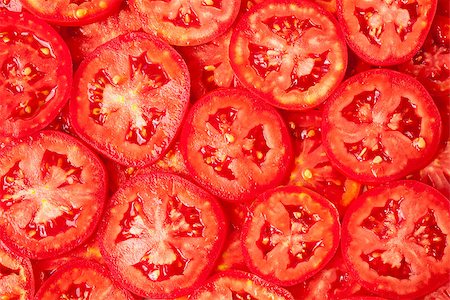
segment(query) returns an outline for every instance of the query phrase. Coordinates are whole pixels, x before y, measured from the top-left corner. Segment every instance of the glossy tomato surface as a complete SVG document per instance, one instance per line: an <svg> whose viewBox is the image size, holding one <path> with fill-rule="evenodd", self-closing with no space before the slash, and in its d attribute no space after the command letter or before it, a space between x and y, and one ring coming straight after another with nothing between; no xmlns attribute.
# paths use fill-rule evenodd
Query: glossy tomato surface
<svg viewBox="0 0 450 300"><path fill-rule="evenodd" d="M345 81L329 100L324 108L322 128L322 141L328 156L335 166L352 179L368 183L385 182L389 180L401 178L415 170L419 169L430 162L438 147L441 133L441 120L439 112L432 98L421 84L413 78L404 74L385 69L366 71L356 75Z"/></svg>
<svg viewBox="0 0 450 300"><path fill-rule="evenodd" d="M6 11L0 11L0 54L0 136L7 136L13 138L25 137L38 131L48 125L67 101L69 96L72 82L72 64L69 51L63 40L52 27L27 13L14 13Z"/></svg>
<svg viewBox="0 0 450 300"><path fill-rule="evenodd" d="M385 185L374 188L361 195L349 208L342 225L342 250L344 258L353 273L364 287L373 292L387 297L412 299L429 293L447 281L450 268L450 237L449 233L450 219L450 201L436 190L422 183L415 181L394 181Z"/></svg>
<svg viewBox="0 0 450 300"><path fill-rule="evenodd" d="M226 226L222 210L214 197L189 181L178 176L167 173L154 173L150 175L136 177L113 195L109 209L107 210L100 239L102 253L115 277L128 289L137 295L155 298L174 298L188 293L199 286L207 277L220 253L226 235Z"/></svg>
<svg viewBox="0 0 450 300"><path fill-rule="evenodd" d="M243 89L220 89L206 95L194 104L185 122L181 136L180 149L185 158L188 170L193 178L209 191L217 196L230 201L242 201L254 198L255 194L278 184L284 179L291 157L291 144L286 127L281 117L276 110Z"/></svg>
<svg viewBox="0 0 450 300"><path fill-rule="evenodd" d="M186 111L189 98L189 75L185 64L180 55L168 45L157 38L145 33L130 33L116 38L98 48L85 59L78 69L75 77L73 93L70 103L70 119L75 132L93 147L109 158L127 166L141 166L150 164L163 155L174 138Z"/></svg>
<svg viewBox="0 0 450 300"><path fill-rule="evenodd" d="M339 244L340 234L340 225L337 211L334 205L320 195L308 189L295 186L285 186L270 190L257 197L250 207L250 211L243 227L241 238L244 256L249 269L263 278L279 285L289 286L297 284L314 275L330 261L335 253Z"/></svg>
<svg viewBox="0 0 450 300"><path fill-rule="evenodd" d="M237 77L244 86L260 96L274 106L290 110L303 110L317 106L323 102L340 83L344 77L347 64L347 50L343 36L333 16L318 5L308 1L293 1L285 0L275 2L267 1L255 6L240 19L234 30L230 46L230 58L232 67Z"/></svg>
<svg viewBox="0 0 450 300"><path fill-rule="evenodd" d="M27 257L38 259L48 258L68 251L81 244L93 232L102 212L106 194L106 173L102 164L93 152L73 137L56 131L42 131L37 135L9 145L0 151L0 179L2 183L0 191L0 227L2 240L12 249Z"/></svg>

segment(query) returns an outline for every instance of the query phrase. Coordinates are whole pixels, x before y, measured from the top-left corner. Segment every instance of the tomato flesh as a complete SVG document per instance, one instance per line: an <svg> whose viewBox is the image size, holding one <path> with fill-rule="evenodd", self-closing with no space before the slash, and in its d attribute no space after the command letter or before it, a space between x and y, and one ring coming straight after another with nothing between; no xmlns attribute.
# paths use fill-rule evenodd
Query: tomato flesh
<svg viewBox="0 0 450 300"><path fill-rule="evenodd" d="M1 0L0 3L0 11L4 9L5 9L12 12L22 12L22 5L20 1L18 0Z"/></svg>

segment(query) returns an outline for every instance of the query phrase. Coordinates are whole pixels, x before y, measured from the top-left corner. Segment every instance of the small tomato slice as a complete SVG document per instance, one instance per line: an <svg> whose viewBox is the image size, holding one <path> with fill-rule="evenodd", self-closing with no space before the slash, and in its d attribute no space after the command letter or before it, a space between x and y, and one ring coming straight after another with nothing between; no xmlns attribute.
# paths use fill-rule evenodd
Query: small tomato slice
<svg viewBox="0 0 450 300"><path fill-rule="evenodd" d="M287 110L303 110L317 106L323 102L341 82L345 74L347 63L347 50L343 36L333 16L318 5L308 1L293 1L285 0L275 2L267 1L255 6L241 18L235 28L231 39L230 50L230 58L232 67L236 75L242 84L253 92L259 95L273 105Z"/></svg>
<svg viewBox="0 0 450 300"><path fill-rule="evenodd" d="M397 0L387 1L379 0L369 1L347 0L337 0L338 14L338 18L341 24L349 46L357 55L369 63L382 66L392 65L407 61L412 58L422 45L428 33L436 10L437 0L415 0L409 1Z"/></svg>
<svg viewBox="0 0 450 300"><path fill-rule="evenodd" d="M0 29L0 135L15 138L26 137L42 129L50 123L67 101L70 92L72 81L72 65L69 51L63 40L52 27L27 13L13 13L6 11L0 11L0 17L1 21Z"/></svg>
<svg viewBox="0 0 450 300"><path fill-rule="evenodd" d="M2 239L10 248L24 256L36 259L48 258L69 251L82 243L93 232L101 214L106 195L106 175L103 165L93 152L73 137L56 131L42 131L37 135L22 141L13 143L0 151L0 219L0 226Z"/></svg>
<svg viewBox="0 0 450 300"><path fill-rule="evenodd" d="M5 9L6 10L13 12L22 12L22 3L19 1L21 0L0 0L0 11Z"/></svg>
<svg viewBox="0 0 450 300"><path fill-rule="evenodd" d="M279 285L290 286L298 284L314 275L330 261L336 252L340 237L340 226L338 213L334 205L320 195L308 189L295 186L285 186L268 191L258 196L252 205L242 230L241 241L246 262L250 270L265 279Z"/></svg>
<svg viewBox="0 0 450 300"><path fill-rule="evenodd" d="M114 275L132 292L143 297L164 298L172 298L187 294L201 284L211 271L223 245L227 229L223 213L216 199L208 193L187 180L168 173L155 173L145 176L139 176L117 191L111 199L111 205L106 213L100 238L101 249L103 256Z"/></svg>
<svg viewBox="0 0 450 300"><path fill-rule="evenodd" d="M88 24L104 18L120 7L122 0L21 0L26 9L41 19L53 24L64 26L78 26Z"/></svg>
<svg viewBox="0 0 450 300"><path fill-rule="evenodd" d="M438 148L441 130L441 119L438 110L431 97L423 86L413 78L404 74L384 69L377 69L358 74L345 81L327 103L324 109L322 128L322 138L325 149L332 163L351 179L366 183L377 183L401 178L429 163Z"/></svg>
<svg viewBox="0 0 450 300"><path fill-rule="evenodd" d="M187 167L192 177L204 187L215 195L229 201L244 201L254 197L256 193L278 185L284 178L291 159L291 144L286 127L281 117L276 110L243 89L221 89L207 94L193 105L182 131L180 143L180 149L186 161Z"/></svg>
<svg viewBox="0 0 450 300"><path fill-rule="evenodd" d="M422 183L415 181L398 181L374 188L361 195L358 199L351 204L344 219L342 227L342 252L347 264L362 286L375 293L388 297L413 299L428 293L446 282L450 271L450 202L436 190Z"/></svg>
<svg viewBox="0 0 450 300"><path fill-rule="evenodd" d="M122 289L115 284L110 277L109 273L105 267L95 262L87 260L77 260L68 263L59 268L41 287L34 298L36 300L84 299L107 300L130 300L134 299L129 292Z"/></svg>
<svg viewBox="0 0 450 300"><path fill-rule="evenodd" d="M140 15L143 29L150 32L154 32L170 44L180 46L193 46L202 44L210 41L226 32L230 28L238 14L240 6L240 0L136 0L130 0L130 7Z"/></svg>
<svg viewBox="0 0 450 300"><path fill-rule="evenodd" d="M179 54L171 47L157 38L145 33L130 33L116 38L98 48L82 62L75 76L73 95L70 101L70 118L74 131L89 144L109 158L127 166L144 166L156 161L167 149L174 138L186 111L189 100L189 77L186 65Z"/></svg>
<svg viewBox="0 0 450 300"><path fill-rule="evenodd" d="M287 291L260 278L252 274L240 271L226 271L215 275L201 288L194 293L189 299L194 300L208 300L212 299L231 300L245 299L246 300L292 300L294 299L291 294Z"/></svg>

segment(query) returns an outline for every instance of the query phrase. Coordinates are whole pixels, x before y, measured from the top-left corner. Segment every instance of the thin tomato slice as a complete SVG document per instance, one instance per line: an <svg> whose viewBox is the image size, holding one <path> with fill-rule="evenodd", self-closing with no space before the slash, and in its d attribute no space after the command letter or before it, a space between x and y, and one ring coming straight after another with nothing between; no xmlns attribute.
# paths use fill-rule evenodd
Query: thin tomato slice
<svg viewBox="0 0 450 300"><path fill-rule="evenodd" d="M98 48L85 59L76 73L72 98L70 102L70 118L73 128L78 135L96 149L111 159L128 166L144 166L156 161L168 148L175 136L186 111L189 100L189 77L186 65L179 54L164 42L146 33L130 33L116 38Z"/></svg>
<svg viewBox="0 0 450 300"><path fill-rule="evenodd" d="M34 299L39 300L81 299L112 300L131 300L135 298L128 292L117 286L111 279L106 267L92 261L86 260L78 260L68 263L59 268L41 287L37 293Z"/></svg>
<svg viewBox="0 0 450 300"><path fill-rule="evenodd" d="M64 26L78 26L92 23L105 17L120 7L122 0L21 0L26 9L41 19L53 24Z"/></svg>
<svg viewBox="0 0 450 300"><path fill-rule="evenodd" d="M62 39L52 27L27 13L13 13L6 11L0 11L0 17L1 21L0 29L0 136L8 136L14 138L27 137L48 125L67 101L69 96L72 82L72 65L69 50Z"/></svg>
<svg viewBox="0 0 450 300"><path fill-rule="evenodd" d="M334 17L316 4L308 1L292 1L287 0L275 2L267 1L255 6L241 18L234 30L230 46L230 58L232 67L240 82L253 92L259 95L273 105L287 110L303 110L319 105L327 98L343 79L347 64L347 50L343 36Z"/></svg>
<svg viewBox="0 0 450 300"><path fill-rule="evenodd" d="M291 144L286 127L281 117L276 110L242 89L220 89L206 95L194 104L185 123L181 136L180 149L186 161L187 167L193 178L209 191L225 200L234 201L244 201L254 197L258 193L277 185L283 180L291 159Z"/></svg>
<svg viewBox="0 0 450 300"><path fill-rule="evenodd" d="M334 205L320 195L308 189L295 186L286 186L270 190L257 197L253 203L242 230L241 241L246 262L250 270L263 278L279 285L290 286L297 284L313 276L331 260L337 249L340 237L340 226L338 213Z"/></svg>
<svg viewBox="0 0 450 300"><path fill-rule="evenodd" d="M338 12L338 17L344 31L348 44L353 51L363 59L372 64L383 66L392 65L407 61L412 58L424 42L429 30L436 10L437 0L415 0L409 1L395 0L389 1L377 0L369 1L347 0L337 0Z"/></svg>
<svg viewBox="0 0 450 300"><path fill-rule="evenodd" d="M342 250L344 258L361 285L371 291L386 297L412 299L426 294L448 281L448 275L450 271L450 202L436 190L422 183L415 181L398 181L374 188L363 194L351 205L343 221L342 242Z"/></svg>
<svg viewBox="0 0 450 300"><path fill-rule="evenodd" d="M236 300L240 299L251 300L257 299L260 300L292 300L294 299L291 294L287 291L260 278L252 274L239 271L227 271L225 272L219 273L213 277L201 288L194 293L189 299L196 300L223 299L221 300Z"/></svg>
<svg viewBox="0 0 450 300"><path fill-rule="evenodd" d="M0 188L0 226L2 239L10 248L27 257L38 259L48 258L69 251L82 243L93 232L101 214L106 195L106 174L102 164L92 151L71 136L55 131L43 131L37 135L20 142L14 143L0 151L0 180L2 184Z"/></svg>
<svg viewBox="0 0 450 300"><path fill-rule="evenodd" d="M187 294L203 282L214 267L214 262L218 257L226 235L226 226L221 208L214 197L185 179L168 173L154 173L146 176L139 176L117 191L112 198L110 208L107 210L100 239L102 253L110 268L117 278L132 292L144 297L161 298L173 298Z"/></svg>
<svg viewBox="0 0 450 300"><path fill-rule="evenodd" d="M240 0L136 0L130 0L130 7L140 15L143 30L155 33L170 44L180 46L194 46L206 43L223 34L230 28L238 14L240 6Z"/></svg>
<svg viewBox="0 0 450 300"><path fill-rule="evenodd" d="M441 130L441 120L438 109L430 96L423 86L413 78L404 74L384 69L379 69L361 73L347 80L330 99L324 109L322 129L323 144L327 153L333 164L349 177L355 180L367 183L383 182L394 179L399 179L429 163L438 148Z"/></svg>

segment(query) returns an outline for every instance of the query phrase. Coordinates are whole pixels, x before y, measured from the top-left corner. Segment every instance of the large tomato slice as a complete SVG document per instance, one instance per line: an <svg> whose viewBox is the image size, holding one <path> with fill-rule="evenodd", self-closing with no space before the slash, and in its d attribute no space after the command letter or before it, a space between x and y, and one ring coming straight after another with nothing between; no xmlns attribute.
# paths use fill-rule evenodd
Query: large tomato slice
<svg viewBox="0 0 450 300"><path fill-rule="evenodd" d="M127 166L141 166L149 164L157 160L169 146L175 135L187 109L189 98L189 77L186 65L179 54L164 42L146 33L130 33L116 38L98 48L86 58L80 66L75 76L73 96L70 101L70 117L73 128L78 135L107 157Z"/></svg>
<svg viewBox="0 0 450 300"><path fill-rule="evenodd" d="M61 267L41 286L34 299L39 300L73 300L71 299L84 300L92 299L99 300L130 300L134 299L130 293L115 285L105 267L89 260L78 260L68 263Z"/></svg>
<svg viewBox="0 0 450 300"><path fill-rule="evenodd" d="M143 29L155 33L162 38L166 40L169 44L181 46L192 46L206 43L223 34L228 30L234 21L238 14L240 6L240 0L135 0L130 0L130 7L140 15Z"/></svg>
<svg viewBox="0 0 450 300"><path fill-rule="evenodd" d="M291 294L287 291L260 278L252 274L240 271L227 271L225 272L219 273L213 277L201 288L194 293L189 299L196 300L208 300L212 299L231 300L292 300L294 299Z"/></svg>
<svg viewBox="0 0 450 300"><path fill-rule="evenodd" d="M368 183L375 183L400 178L415 170L419 169L429 162L436 151L439 144L441 129L441 119L437 108L429 94L421 84L411 77L397 72L383 69L364 72L352 77L345 82L341 86L329 100L324 109L322 132L323 144L330 159L344 174L356 180Z"/></svg>
<svg viewBox="0 0 450 300"><path fill-rule="evenodd" d="M209 93L195 103L191 110L183 128L180 143L180 149L185 158L188 169L193 178L214 194L226 200L233 201L242 201L252 198L259 192L277 185L282 181L289 165L291 157L291 145L286 127L281 117L276 110L242 89L222 89Z"/></svg>
<svg viewBox="0 0 450 300"><path fill-rule="evenodd" d="M348 44L356 54L371 64L382 65L384 66L397 64L411 59L424 42L429 30L436 10L437 0L413 0L409 1L397 0L391 0L387 1L379 0L364 1L352 0L337 0L338 16L340 22L346 35Z"/></svg>
<svg viewBox="0 0 450 300"><path fill-rule="evenodd" d="M45 23L26 13L13 13L6 11L0 11L0 54L0 136L9 136L15 138L28 136L48 125L67 101L70 92L72 81L72 65L69 50L55 30Z"/></svg>
<svg viewBox="0 0 450 300"><path fill-rule="evenodd" d="M252 205L242 230L241 241L246 262L250 270L263 278L280 285L288 286L297 284L314 275L331 260L337 249L340 237L340 227L338 213L334 205L320 195L308 189L295 186L288 186L277 188L266 192L256 198Z"/></svg>
<svg viewBox="0 0 450 300"><path fill-rule="evenodd" d="M78 26L94 22L107 16L120 6L122 0L21 0L24 7L29 11L40 18L50 23L65 26Z"/></svg>
<svg viewBox="0 0 450 300"><path fill-rule="evenodd" d="M333 16L317 5L308 1L301 1L286 0L274 2L267 1L255 6L241 18L234 30L230 46L230 58L233 69L239 79L245 86L265 99L271 104L281 108L293 110L304 110L318 105L324 101L339 84L344 77L347 63L347 50L343 36Z"/></svg>
<svg viewBox="0 0 450 300"><path fill-rule="evenodd" d="M141 296L157 298L172 298L188 293L201 284L213 268L225 239L226 229L223 213L216 199L206 192L185 179L168 173L155 173L150 175L137 177L115 193L111 201L111 205L106 214L100 239L102 253L110 268L117 278L131 291Z"/></svg>
<svg viewBox="0 0 450 300"><path fill-rule="evenodd" d="M342 239L342 251L347 264L363 286L373 292L389 297L396 298L400 297L411 299L428 293L447 281L450 270L450 202L444 196L434 189L417 181L398 181L374 188L363 194L350 206L343 222Z"/></svg>
<svg viewBox="0 0 450 300"><path fill-rule="evenodd" d="M0 151L0 226L2 239L9 247L25 256L36 259L48 258L68 251L79 245L93 232L101 214L106 194L106 174L102 164L92 151L71 136L55 131L42 131L38 135L10 145Z"/></svg>
<svg viewBox="0 0 450 300"><path fill-rule="evenodd" d="M21 300L32 299L34 292L34 281L31 262L29 259L21 257L14 253L9 249L0 241L0 298L7 300Z"/></svg>

